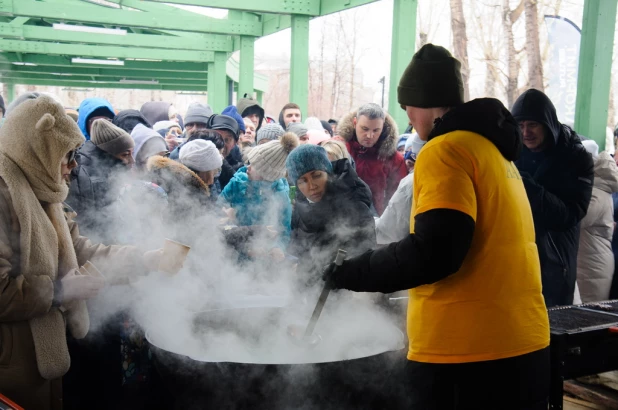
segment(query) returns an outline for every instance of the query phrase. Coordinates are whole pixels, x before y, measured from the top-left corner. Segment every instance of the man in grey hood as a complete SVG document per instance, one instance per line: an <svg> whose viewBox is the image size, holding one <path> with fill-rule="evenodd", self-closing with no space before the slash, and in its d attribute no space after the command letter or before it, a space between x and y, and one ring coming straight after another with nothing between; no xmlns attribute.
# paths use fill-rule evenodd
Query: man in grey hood
<svg viewBox="0 0 618 410"><path fill-rule="evenodd" d="M264 109L260 106L258 102L245 94L243 98L239 99L236 106L238 112L242 118L247 118L252 121L256 128L256 132L261 128L264 119L265 113Z"/></svg>

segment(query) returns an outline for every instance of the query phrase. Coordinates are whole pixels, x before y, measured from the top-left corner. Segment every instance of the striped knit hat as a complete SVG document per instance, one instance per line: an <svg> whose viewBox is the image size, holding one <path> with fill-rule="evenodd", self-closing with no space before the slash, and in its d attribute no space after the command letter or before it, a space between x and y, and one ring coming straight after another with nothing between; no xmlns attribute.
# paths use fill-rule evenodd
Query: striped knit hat
<svg viewBox="0 0 618 410"><path fill-rule="evenodd" d="M248 153L247 158L251 167L257 171L266 181L273 181L285 177L286 171L286 160L290 152L300 144L298 138L294 133L286 132L279 140L275 140L255 147Z"/></svg>

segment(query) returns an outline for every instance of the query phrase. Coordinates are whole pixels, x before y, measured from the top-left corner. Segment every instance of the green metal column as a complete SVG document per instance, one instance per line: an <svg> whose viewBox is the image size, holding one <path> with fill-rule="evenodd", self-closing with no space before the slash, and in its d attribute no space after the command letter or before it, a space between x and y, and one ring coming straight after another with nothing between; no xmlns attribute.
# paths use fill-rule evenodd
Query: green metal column
<svg viewBox="0 0 618 410"><path fill-rule="evenodd" d="M228 100L228 88L226 71L227 53L223 52L215 52L214 62L208 64L208 102L215 113L219 113L226 107Z"/></svg>
<svg viewBox="0 0 618 410"><path fill-rule="evenodd" d="M7 101L6 100L5 105L7 108L9 104L14 101L15 95L15 84L14 84L10 82L5 82L4 85Z"/></svg>
<svg viewBox="0 0 618 410"><path fill-rule="evenodd" d="M263 94L265 94L261 91L257 91L256 93L256 97L258 102L262 107L263 104Z"/></svg>
<svg viewBox="0 0 618 410"><path fill-rule="evenodd" d="M397 88L401 77L405 69L411 60L416 48L416 31L417 9L417 0L394 0L393 11L390 78L388 110L390 114L396 122L401 133L406 128L409 121L405 111L402 110L397 100Z"/></svg>
<svg viewBox="0 0 618 410"><path fill-rule="evenodd" d="M579 133L596 141L602 151L605 147L605 132L607 124L613 47L618 0L585 0L580 52L575 120L575 128Z"/></svg>
<svg viewBox="0 0 618 410"><path fill-rule="evenodd" d="M240 51L239 74L239 82L237 96L238 99L242 98L246 92L251 98L254 93L254 87L253 83L254 75L254 38L247 36L240 36Z"/></svg>
<svg viewBox="0 0 618 410"><path fill-rule="evenodd" d="M300 15L292 15L291 20L291 53L290 76L290 102L296 103L300 106L303 120L307 117L308 95L309 59L309 17Z"/></svg>

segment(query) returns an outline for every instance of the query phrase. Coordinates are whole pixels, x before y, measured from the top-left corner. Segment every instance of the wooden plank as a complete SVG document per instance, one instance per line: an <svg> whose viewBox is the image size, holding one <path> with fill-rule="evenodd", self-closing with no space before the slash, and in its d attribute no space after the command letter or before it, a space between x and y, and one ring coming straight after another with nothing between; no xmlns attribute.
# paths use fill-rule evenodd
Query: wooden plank
<svg viewBox="0 0 618 410"><path fill-rule="evenodd" d="M564 391L586 401L597 404L609 409L618 409L618 394L614 391L598 386L586 385L576 381L568 381L564 383Z"/></svg>

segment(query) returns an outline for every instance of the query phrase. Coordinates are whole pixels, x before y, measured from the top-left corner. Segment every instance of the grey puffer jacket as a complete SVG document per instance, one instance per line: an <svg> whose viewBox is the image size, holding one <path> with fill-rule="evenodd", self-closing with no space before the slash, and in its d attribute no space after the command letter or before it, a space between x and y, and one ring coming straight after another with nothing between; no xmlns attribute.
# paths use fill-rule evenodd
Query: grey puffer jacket
<svg viewBox="0 0 618 410"><path fill-rule="evenodd" d="M581 222L581 228L578 254L577 259L577 282L583 303L608 300L614 272L614 259L611 244L614 227L612 192L618 192L618 169L613 158L604 150L594 161L594 183L591 200L586 215Z"/></svg>

